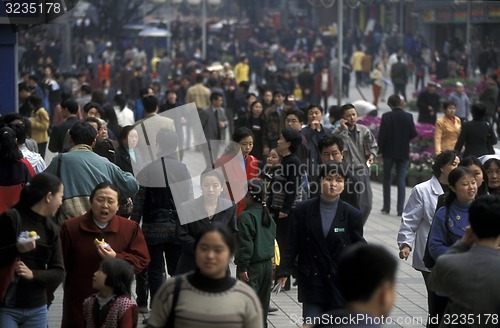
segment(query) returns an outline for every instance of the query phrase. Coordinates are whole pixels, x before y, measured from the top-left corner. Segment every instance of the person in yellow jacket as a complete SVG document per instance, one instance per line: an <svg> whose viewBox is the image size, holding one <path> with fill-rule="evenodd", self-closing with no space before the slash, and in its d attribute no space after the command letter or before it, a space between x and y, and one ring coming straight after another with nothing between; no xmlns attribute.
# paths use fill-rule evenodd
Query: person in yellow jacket
<svg viewBox="0 0 500 328"><path fill-rule="evenodd" d="M435 154L437 155L446 150L453 150L458 139L461 129L461 121L459 117L455 115L456 111L456 105L452 102L444 102L443 105L443 110L445 115L437 120L435 126L435 137L434 135Z"/></svg>
<svg viewBox="0 0 500 328"><path fill-rule="evenodd" d="M249 74L250 70L249 61L247 57L243 56L238 64L235 66L234 71L235 80L237 85L241 82L246 81L250 81Z"/></svg>
<svg viewBox="0 0 500 328"><path fill-rule="evenodd" d="M362 86L363 84L363 75L362 77L363 70L362 61L365 54L361 49L362 48L357 48L357 49L353 54L351 58L351 63L352 67L355 72L356 82L356 86Z"/></svg>
<svg viewBox="0 0 500 328"><path fill-rule="evenodd" d="M40 96L36 94L32 94L27 98L27 102L31 109L32 109L32 113L30 119L32 126L32 139L36 141L38 145L38 151L40 155L44 158L48 140L48 131L50 123L49 115L45 109L41 106L42 100Z"/></svg>

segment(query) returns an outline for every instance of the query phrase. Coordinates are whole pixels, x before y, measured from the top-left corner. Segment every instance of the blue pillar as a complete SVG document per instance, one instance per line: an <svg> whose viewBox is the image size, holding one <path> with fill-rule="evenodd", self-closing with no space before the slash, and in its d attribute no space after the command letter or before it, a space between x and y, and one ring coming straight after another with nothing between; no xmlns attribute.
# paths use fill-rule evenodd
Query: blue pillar
<svg viewBox="0 0 500 328"><path fill-rule="evenodd" d="M0 25L0 114L4 115L4 114L18 111L18 100L17 81L18 71L17 67L18 63L17 58L17 38L16 34L9 25Z"/></svg>

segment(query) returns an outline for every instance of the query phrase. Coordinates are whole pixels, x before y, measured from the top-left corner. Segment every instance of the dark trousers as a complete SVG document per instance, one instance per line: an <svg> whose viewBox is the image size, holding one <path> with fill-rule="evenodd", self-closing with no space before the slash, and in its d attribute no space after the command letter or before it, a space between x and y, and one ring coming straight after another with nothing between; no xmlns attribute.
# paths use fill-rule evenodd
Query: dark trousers
<svg viewBox="0 0 500 328"><path fill-rule="evenodd" d="M439 322L442 318L448 302L448 299L449 298L437 295L436 293L429 289L427 281L429 276L430 272L421 271L426 286L428 297L428 304L429 318L434 318L438 317L439 319L436 324L428 321L426 327L429 328L439 328Z"/></svg>
<svg viewBox="0 0 500 328"><path fill-rule="evenodd" d="M284 254L289 236L290 225L288 217L284 218L279 218L279 211L274 211L273 215L276 225L276 240L278 244L280 250L280 254ZM284 289L286 290L290 290L290 276L288 276ZM275 271L280 272L278 265Z"/></svg>
<svg viewBox="0 0 500 328"><path fill-rule="evenodd" d="M45 159L46 150L47 146L47 142L43 142L45 143L40 143L36 144L38 145L38 151L42 158Z"/></svg>
<svg viewBox="0 0 500 328"><path fill-rule="evenodd" d="M356 86L362 86L363 84L363 72L361 71L355 71Z"/></svg>
<svg viewBox="0 0 500 328"><path fill-rule="evenodd" d="M389 211L391 207L391 188L392 172L392 168L395 164L396 172L397 189L398 194L397 199L397 212L399 216L403 211L405 199L405 195L406 187L405 179L408 167L409 160L396 160L385 158L383 160L383 170L384 174L383 183L383 210Z"/></svg>
<svg viewBox="0 0 500 328"><path fill-rule="evenodd" d="M394 86L394 92L395 94L399 94L403 96L405 100L407 99L406 96L406 85L404 84L395 83Z"/></svg>
<svg viewBox="0 0 500 328"><path fill-rule="evenodd" d="M175 275L181 252L181 248L180 244L170 243L162 243L164 244L150 245L148 243L148 249L151 260L148 269L148 280L151 298L152 300L160 287L166 280L165 263L166 259L168 274L171 276Z"/></svg>
<svg viewBox="0 0 500 328"><path fill-rule="evenodd" d="M138 307L147 307L148 305L148 270L147 268L135 276L136 280L136 288L137 300L136 300Z"/></svg>
<svg viewBox="0 0 500 328"><path fill-rule="evenodd" d="M271 259L269 260L255 263L251 263L248 268L248 275L250 279L249 284L252 288L257 294L261 302L264 314L264 326L267 327L267 316L269 307L272 284L272 263Z"/></svg>

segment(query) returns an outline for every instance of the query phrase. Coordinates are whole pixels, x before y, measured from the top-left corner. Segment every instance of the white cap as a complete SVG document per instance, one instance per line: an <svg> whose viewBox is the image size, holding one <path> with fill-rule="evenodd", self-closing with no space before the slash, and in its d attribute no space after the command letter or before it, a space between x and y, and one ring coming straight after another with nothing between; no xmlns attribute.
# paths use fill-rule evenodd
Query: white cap
<svg viewBox="0 0 500 328"><path fill-rule="evenodd" d="M457 87L463 87L464 86L462 82L457 81L456 84Z"/></svg>
<svg viewBox="0 0 500 328"><path fill-rule="evenodd" d="M478 158L482 165L486 164L484 163L491 159L495 159L499 161L500 161L500 156L495 154L493 156L493 154L491 155L485 155Z"/></svg>

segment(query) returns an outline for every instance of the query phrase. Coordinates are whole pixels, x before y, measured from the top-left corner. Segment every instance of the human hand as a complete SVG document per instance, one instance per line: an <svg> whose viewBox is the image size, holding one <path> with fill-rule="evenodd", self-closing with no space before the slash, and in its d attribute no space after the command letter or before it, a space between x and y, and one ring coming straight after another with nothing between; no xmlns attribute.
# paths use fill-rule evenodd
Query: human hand
<svg viewBox="0 0 500 328"><path fill-rule="evenodd" d="M109 258L115 258L116 256L116 252L108 245L104 245L106 246L99 246L97 247L99 255L104 259Z"/></svg>
<svg viewBox="0 0 500 328"><path fill-rule="evenodd" d="M287 277L285 276L286 277L281 277L277 279L277 284L280 284L282 289L283 288L284 288L287 281Z"/></svg>
<svg viewBox="0 0 500 328"><path fill-rule="evenodd" d="M370 154L369 159L368 157L367 163L371 165L372 164L374 163L374 158L373 154Z"/></svg>
<svg viewBox="0 0 500 328"><path fill-rule="evenodd" d="M17 242L16 245L17 249L19 252L20 253L25 253L31 251L36 248L36 242L35 240L31 240L31 241L23 243Z"/></svg>
<svg viewBox="0 0 500 328"><path fill-rule="evenodd" d="M219 128L224 129L226 126L224 122L219 122L218 124Z"/></svg>
<svg viewBox="0 0 500 328"><path fill-rule="evenodd" d="M279 214L279 218L284 218L288 217L288 214L280 211Z"/></svg>
<svg viewBox="0 0 500 328"><path fill-rule="evenodd" d="M399 255L400 259L402 259L407 260L410 254L411 250L411 249L408 245L404 245L400 250Z"/></svg>
<svg viewBox="0 0 500 328"><path fill-rule="evenodd" d="M470 247L474 245L478 240L477 236L475 234L469 225L467 228L466 226L465 232L461 240L462 240L463 243Z"/></svg>
<svg viewBox="0 0 500 328"><path fill-rule="evenodd" d="M245 282L249 282L249 277L247 272L242 272L240 273L239 274L239 279Z"/></svg>
<svg viewBox="0 0 500 328"><path fill-rule="evenodd" d="M310 128L317 131L320 131L321 127L321 125L319 121L315 120L310 123Z"/></svg>
<svg viewBox="0 0 500 328"><path fill-rule="evenodd" d="M16 265L15 271L18 277L28 280L32 280L33 278L33 273L22 261L18 261Z"/></svg>

